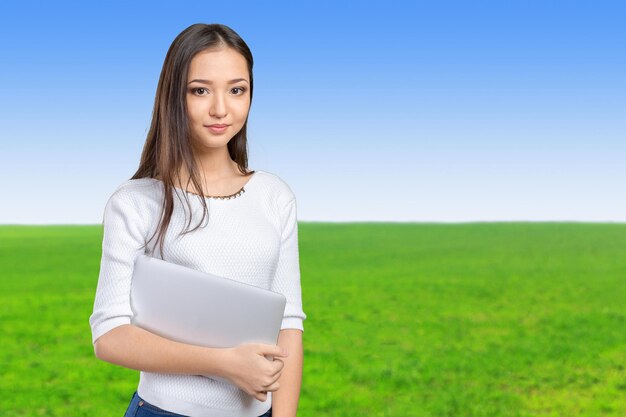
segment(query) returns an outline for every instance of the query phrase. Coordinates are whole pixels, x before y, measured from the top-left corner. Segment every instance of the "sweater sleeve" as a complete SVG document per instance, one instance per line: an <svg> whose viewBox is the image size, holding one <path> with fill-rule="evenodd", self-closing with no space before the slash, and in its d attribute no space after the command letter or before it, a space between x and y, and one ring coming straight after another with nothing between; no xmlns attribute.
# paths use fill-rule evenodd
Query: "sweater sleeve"
<svg viewBox="0 0 626 417"><path fill-rule="evenodd" d="M102 247L102 255L93 311L89 319L92 333L92 343L96 342L99 337L116 327L131 323L132 312L130 304L130 296L131 280L136 257L144 252L143 246L145 242L142 220L129 192L117 191L111 197L105 206L103 222L104 229Z"/></svg>
<svg viewBox="0 0 626 417"><path fill-rule="evenodd" d="M302 311L302 304L299 259L298 238L297 210L295 198L290 200L287 204L281 211L281 240L279 257L277 269L270 290L284 294L286 298L286 305L283 319L280 330L289 328L303 330L303 322L306 318L306 314Z"/></svg>

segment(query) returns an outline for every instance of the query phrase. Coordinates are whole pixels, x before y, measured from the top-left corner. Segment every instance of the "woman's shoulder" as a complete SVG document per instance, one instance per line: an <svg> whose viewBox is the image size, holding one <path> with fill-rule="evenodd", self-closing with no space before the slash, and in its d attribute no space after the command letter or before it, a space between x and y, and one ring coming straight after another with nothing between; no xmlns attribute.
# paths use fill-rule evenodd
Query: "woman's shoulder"
<svg viewBox="0 0 626 417"><path fill-rule="evenodd" d="M159 181L153 178L139 178L133 179L126 180L119 184L110 196L109 200L113 200L117 199L126 200L135 203L148 200L154 200L160 197L161 189Z"/></svg>
<svg viewBox="0 0 626 417"><path fill-rule="evenodd" d="M260 175L260 181L265 188L267 193L275 198L288 201L296 198L292 189L287 182L282 177L277 174L263 170L256 170L255 175Z"/></svg>
<svg viewBox="0 0 626 417"><path fill-rule="evenodd" d="M157 214L160 206L158 186L153 179L149 178L127 180L119 184L109 196L105 204L103 222L108 218L111 221L134 221L139 220L144 223L146 219L152 219L154 214Z"/></svg>
<svg viewBox="0 0 626 417"><path fill-rule="evenodd" d="M159 181L156 179L147 177L145 178L129 179L124 181L118 185L113 194L120 193L142 193L149 192L157 188Z"/></svg>

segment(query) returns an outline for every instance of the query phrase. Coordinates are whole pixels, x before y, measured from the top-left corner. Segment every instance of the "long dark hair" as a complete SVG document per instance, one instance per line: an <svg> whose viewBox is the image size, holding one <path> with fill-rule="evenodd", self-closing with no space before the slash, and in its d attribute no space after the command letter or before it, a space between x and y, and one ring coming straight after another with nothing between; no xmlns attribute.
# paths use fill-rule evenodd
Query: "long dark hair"
<svg viewBox="0 0 626 417"><path fill-rule="evenodd" d="M150 128L143 149L139 167L131 179L160 177L164 185L164 195L159 226L146 244L156 235L162 252L163 241L172 216L174 205L172 194L175 184L180 184L179 168L184 165L196 190L202 190L199 171L193 154L186 102L186 87L190 62L195 55L205 50L229 47L237 51L246 59L249 73L250 104L253 96L253 59L250 49L240 36L233 29L221 24L194 24L182 31L173 41L166 55L158 83ZM241 173L251 175L255 171L247 172L248 159L247 154L247 118L242 128L229 142L227 146L231 159L236 162ZM204 197L198 196L204 208L203 217L194 229L181 232L184 234L196 230L208 214L208 209ZM188 193L183 193L189 207ZM187 230L191 223L191 210Z"/></svg>

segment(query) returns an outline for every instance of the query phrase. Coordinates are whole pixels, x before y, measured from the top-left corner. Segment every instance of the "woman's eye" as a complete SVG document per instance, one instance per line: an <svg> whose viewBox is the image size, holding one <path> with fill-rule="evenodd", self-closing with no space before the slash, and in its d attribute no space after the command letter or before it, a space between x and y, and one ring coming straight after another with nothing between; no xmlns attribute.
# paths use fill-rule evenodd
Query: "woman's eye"
<svg viewBox="0 0 626 417"><path fill-rule="evenodd" d="M192 89L192 93L196 95L202 96L207 94L208 92L205 88L199 87ZM246 88L242 87L236 87L230 90L236 93L234 94L236 95L243 95L243 94L246 90Z"/></svg>

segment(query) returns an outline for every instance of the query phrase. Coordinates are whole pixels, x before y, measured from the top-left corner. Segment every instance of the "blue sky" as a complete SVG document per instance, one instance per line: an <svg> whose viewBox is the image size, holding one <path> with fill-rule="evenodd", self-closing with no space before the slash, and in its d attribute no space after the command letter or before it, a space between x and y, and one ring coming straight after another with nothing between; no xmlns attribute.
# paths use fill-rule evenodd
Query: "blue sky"
<svg viewBox="0 0 626 417"><path fill-rule="evenodd" d="M249 45L255 58L255 89L249 123L249 168L273 172L285 180L296 194L300 221L422 221L451 222L480 221L626 221L625 179L626 131L626 6L623 2L532 1L516 2L489 1L375 2L192 2L26 2L0 4L0 115L0 175L4 196L0 211L0 224L100 224L105 203L114 190L135 172L150 120L156 86L165 54L175 35L193 23L224 23L239 33Z"/></svg>

